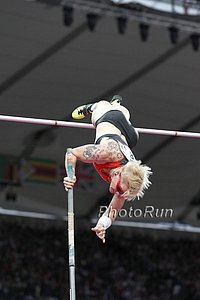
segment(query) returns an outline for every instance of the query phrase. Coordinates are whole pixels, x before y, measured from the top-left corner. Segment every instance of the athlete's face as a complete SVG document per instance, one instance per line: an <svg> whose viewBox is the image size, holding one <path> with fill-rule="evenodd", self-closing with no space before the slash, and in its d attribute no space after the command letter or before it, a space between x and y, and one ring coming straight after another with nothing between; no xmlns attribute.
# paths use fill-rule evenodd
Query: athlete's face
<svg viewBox="0 0 200 300"><path fill-rule="evenodd" d="M121 180L121 170L118 170L114 172L111 178L111 180L109 190L112 194L116 194L121 196L125 194L125 193L128 189L128 185L127 187L126 183L122 183Z"/></svg>

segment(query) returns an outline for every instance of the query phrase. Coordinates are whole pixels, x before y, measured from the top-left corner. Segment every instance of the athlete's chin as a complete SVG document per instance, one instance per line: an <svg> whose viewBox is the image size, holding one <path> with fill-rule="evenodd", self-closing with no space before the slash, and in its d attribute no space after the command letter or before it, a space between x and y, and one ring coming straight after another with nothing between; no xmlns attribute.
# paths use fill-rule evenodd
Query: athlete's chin
<svg viewBox="0 0 200 300"><path fill-rule="evenodd" d="M114 194L114 190L111 186L109 189L110 194L111 193Z"/></svg>

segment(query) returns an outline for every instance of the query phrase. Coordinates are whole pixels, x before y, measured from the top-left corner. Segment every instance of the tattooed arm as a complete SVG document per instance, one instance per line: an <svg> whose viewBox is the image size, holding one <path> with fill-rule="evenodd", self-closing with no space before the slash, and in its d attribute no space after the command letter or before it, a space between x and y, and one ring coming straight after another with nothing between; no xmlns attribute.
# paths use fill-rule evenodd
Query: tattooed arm
<svg viewBox="0 0 200 300"><path fill-rule="evenodd" d="M86 163L92 163L94 162L102 164L101 163L111 162L123 159L123 155L120 150L117 142L115 141L111 140L107 141L102 144L94 145L96 144L90 144L82 146L75 148L72 149L72 152L76 159Z"/></svg>
<svg viewBox="0 0 200 300"><path fill-rule="evenodd" d="M72 149L73 159L72 163L75 171L76 161L79 160L86 163L93 163L95 162L101 164L109 162L112 162L123 159L123 155L120 150L117 142L112 140L108 140L102 144L94 145L96 144L90 144L78 147ZM65 177L63 182L65 187L65 190L68 191L68 189L73 187L75 182L76 182L76 176L74 176L73 180L71 180L67 177ZM65 159L66 173L67 171L67 154Z"/></svg>

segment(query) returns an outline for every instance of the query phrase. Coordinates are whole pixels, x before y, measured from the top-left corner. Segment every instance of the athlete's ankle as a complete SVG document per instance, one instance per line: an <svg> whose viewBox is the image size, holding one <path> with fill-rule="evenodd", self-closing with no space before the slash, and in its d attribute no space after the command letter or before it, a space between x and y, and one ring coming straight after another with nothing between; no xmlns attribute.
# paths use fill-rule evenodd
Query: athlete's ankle
<svg viewBox="0 0 200 300"><path fill-rule="evenodd" d="M89 104L87 108L88 113L92 113L95 109L97 105L97 103L91 103L93 104Z"/></svg>

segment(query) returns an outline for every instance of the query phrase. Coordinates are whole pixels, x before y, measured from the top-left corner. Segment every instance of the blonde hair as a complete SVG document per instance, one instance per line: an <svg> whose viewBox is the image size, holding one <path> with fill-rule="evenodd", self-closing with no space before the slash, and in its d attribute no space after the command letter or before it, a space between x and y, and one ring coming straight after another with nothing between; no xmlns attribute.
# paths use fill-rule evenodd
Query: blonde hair
<svg viewBox="0 0 200 300"><path fill-rule="evenodd" d="M142 164L140 160L133 160L135 161L128 162L123 168L121 175L122 182L126 182L127 185L128 183L127 200L131 200L136 198L137 196L138 200L144 196L144 192L151 184L149 177L152 173L151 168L147 166Z"/></svg>

